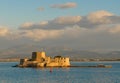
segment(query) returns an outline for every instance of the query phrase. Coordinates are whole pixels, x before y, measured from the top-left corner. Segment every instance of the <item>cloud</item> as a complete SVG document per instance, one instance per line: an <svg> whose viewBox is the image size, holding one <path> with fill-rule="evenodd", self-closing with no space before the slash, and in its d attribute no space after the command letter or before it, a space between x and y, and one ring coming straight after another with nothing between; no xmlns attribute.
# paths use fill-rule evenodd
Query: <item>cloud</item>
<svg viewBox="0 0 120 83"><path fill-rule="evenodd" d="M63 30L45 30L39 29L35 29L33 30L29 30L23 31L19 33L21 39L22 38L26 38L35 40L35 41L47 39L52 39L60 37L63 33Z"/></svg>
<svg viewBox="0 0 120 83"><path fill-rule="evenodd" d="M51 8L55 8L62 9L73 8L77 6L77 4L73 2L67 2L69 3L59 4L55 4L51 5Z"/></svg>
<svg viewBox="0 0 120 83"><path fill-rule="evenodd" d="M63 17L59 17L53 20L54 23L61 24L73 24L79 22L81 20L81 16L61 16Z"/></svg>
<svg viewBox="0 0 120 83"><path fill-rule="evenodd" d="M23 24L22 23L21 27L28 28L32 26L33 26L34 23L30 22L27 22Z"/></svg>
<svg viewBox="0 0 120 83"><path fill-rule="evenodd" d="M19 38L25 37L26 38L36 40L41 40L39 41L46 39L58 39L62 37L63 39L74 38L72 37L78 38L83 36L84 37L92 35L97 35L96 38L98 35L100 36L104 34L104 35L111 36L111 34L119 33L120 30L119 29L120 16L117 16L107 11L103 10L99 11L93 12L85 16L62 16L55 18L51 20L43 21L36 23L30 23L32 22L25 23L19 27L20 32L21 31L18 35ZM21 35L23 36L20 36Z"/></svg>
<svg viewBox="0 0 120 83"><path fill-rule="evenodd" d="M10 33L7 27L3 26L0 26L0 36L3 36L1 37L8 35Z"/></svg>
<svg viewBox="0 0 120 83"><path fill-rule="evenodd" d="M43 21L39 23L40 26L44 26L48 24L48 21Z"/></svg>
<svg viewBox="0 0 120 83"><path fill-rule="evenodd" d="M53 20L42 21L38 23L30 23L32 22L25 23L18 28L21 29L25 30L38 29L43 29L50 30L54 29L52 30L57 29L63 29L67 27L71 27L76 25L82 27L92 29L90 28L94 28L104 25L108 25L108 26L116 24L119 24L120 20L120 16L117 16L107 11L103 10L99 11L93 12L85 16L62 16L52 19Z"/></svg>
<svg viewBox="0 0 120 83"><path fill-rule="evenodd" d="M20 29L28 30L33 29L49 29L47 30L56 29L62 29L69 26L73 26L77 24L79 22L81 22L79 21L83 18L80 16L60 16L62 17L58 17L52 20L47 21L43 21L39 23L28 23L30 22L22 24L20 27Z"/></svg>
<svg viewBox="0 0 120 83"><path fill-rule="evenodd" d="M120 33L120 23L119 25L115 25L115 26L109 29L109 32L113 34Z"/></svg>
<svg viewBox="0 0 120 83"><path fill-rule="evenodd" d="M112 21L106 17L113 16L113 14L103 10L95 12L94 12L93 12L88 15L87 18L89 21L89 22L96 23L110 23Z"/></svg>
<svg viewBox="0 0 120 83"><path fill-rule="evenodd" d="M95 38L102 36L103 34L109 36L109 37L114 33L115 36L117 32L117 36L120 31L119 26L120 28L120 23L119 25L120 20L120 16L117 16L107 11L103 10L102 10L100 11L93 12L85 16L62 16L55 18L51 20L42 21L37 23L27 22L21 25L18 30L12 31L14 30L9 30L6 28L1 28L0 31L0 35L6 37L8 39L26 39L36 41L48 40L52 39L56 40L57 39L65 40L63 39L71 39L76 38L80 39L81 37L83 38L88 36L89 37L95 36Z"/></svg>
<svg viewBox="0 0 120 83"><path fill-rule="evenodd" d="M46 9L44 7L40 7L39 6L38 11L44 11Z"/></svg>
<svg viewBox="0 0 120 83"><path fill-rule="evenodd" d="M120 16L117 16L109 12L104 10L100 10L100 11L93 12L89 14L86 16L82 16L82 18L80 22L79 21L78 25L85 28L94 28L98 27L102 25L106 25L110 26L115 24L119 24L120 20Z"/></svg>
<svg viewBox="0 0 120 83"><path fill-rule="evenodd" d="M21 38L30 39L36 41L40 41L48 39L57 39L65 37L70 37L68 36L72 37L70 36L75 37L77 37L80 32L80 27L78 26L74 26L72 27L68 27L60 29L31 29L27 30L29 29L25 30L21 30L16 33L12 34L12 37L15 37L12 39L23 39Z"/></svg>

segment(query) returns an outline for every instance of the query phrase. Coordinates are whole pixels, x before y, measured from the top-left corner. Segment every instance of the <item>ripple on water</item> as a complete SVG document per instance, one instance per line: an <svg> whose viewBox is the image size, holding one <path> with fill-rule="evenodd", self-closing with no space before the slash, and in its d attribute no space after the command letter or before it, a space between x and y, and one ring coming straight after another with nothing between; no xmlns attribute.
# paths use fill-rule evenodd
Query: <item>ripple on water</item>
<svg viewBox="0 0 120 83"><path fill-rule="evenodd" d="M43 69L39 68L38 69L34 68L14 68L10 66L12 66L16 64L17 63L10 63L6 62L8 63L0 63L0 83L120 83L120 70L119 72L120 68L120 62L112 63L113 62L108 63L104 62L104 64L110 64L114 67L112 68L53 68L51 73L49 68L41 68ZM76 62L78 63L73 63L79 65L84 64L89 65L94 64L98 64L97 62L91 63L86 62L88 63L83 62L85 63Z"/></svg>

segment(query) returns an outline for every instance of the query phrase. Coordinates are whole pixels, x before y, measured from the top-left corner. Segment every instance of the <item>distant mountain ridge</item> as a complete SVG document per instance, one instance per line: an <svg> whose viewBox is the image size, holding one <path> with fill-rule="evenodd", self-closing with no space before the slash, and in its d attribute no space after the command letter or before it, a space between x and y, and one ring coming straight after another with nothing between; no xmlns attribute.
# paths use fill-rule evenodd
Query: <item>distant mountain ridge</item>
<svg viewBox="0 0 120 83"><path fill-rule="evenodd" d="M62 46L60 47L46 47L38 45L20 45L18 46L17 46L3 50L0 51L0 58L26 58L24 57L30 58L32 54L32 52L37 51L45 51L46 53L46 55L48 55L52 57L53 56L59 55L66 56L72 58L89 58L87 59L94 58L120 58L120 51L113 51L105 53L103 53L91 51L76 49L74 49Z"/></svg>

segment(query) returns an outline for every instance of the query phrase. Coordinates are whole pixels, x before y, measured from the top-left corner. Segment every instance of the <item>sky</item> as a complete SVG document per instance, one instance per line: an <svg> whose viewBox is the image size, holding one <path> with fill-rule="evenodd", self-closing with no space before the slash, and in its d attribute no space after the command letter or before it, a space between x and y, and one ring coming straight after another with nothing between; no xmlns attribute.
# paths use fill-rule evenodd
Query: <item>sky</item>
<svg viewBox="0 0 120 83"><path fill-rule="evenodd" d="M18 45L35 44L40 44L46 46L66 46L72 48L80 49L85 50L120 50L120 4L119 6L120 0L58 0L27 0L0 0L0 50L11 48Z"/></svg>

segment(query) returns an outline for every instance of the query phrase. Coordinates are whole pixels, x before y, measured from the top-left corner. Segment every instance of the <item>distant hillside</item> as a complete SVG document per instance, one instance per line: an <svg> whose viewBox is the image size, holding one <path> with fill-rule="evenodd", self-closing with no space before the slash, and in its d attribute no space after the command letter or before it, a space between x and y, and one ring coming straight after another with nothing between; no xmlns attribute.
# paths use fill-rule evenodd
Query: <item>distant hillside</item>
<svg viewBox="0 0 120 83"><path fill-rule="evenodd" d="M37 51L45 51L46 53L46 55L53 56L59 55L71 57L69 58L89 58L87 59L92 58L120 58L120 51L113 51L106 53L95 52L83 50L75 49L68 48L66 47L61 47L63 46L59 47L46 47L38 45L21 45L14 47L3 50L0 51L0 58L23 58L27 57L30 58L32 54L32 52Z"/></svg>

